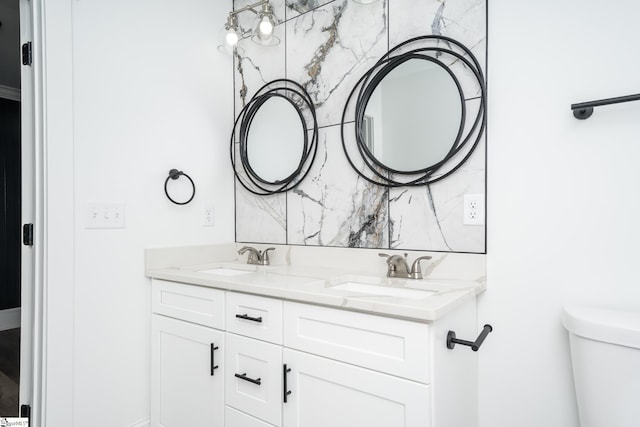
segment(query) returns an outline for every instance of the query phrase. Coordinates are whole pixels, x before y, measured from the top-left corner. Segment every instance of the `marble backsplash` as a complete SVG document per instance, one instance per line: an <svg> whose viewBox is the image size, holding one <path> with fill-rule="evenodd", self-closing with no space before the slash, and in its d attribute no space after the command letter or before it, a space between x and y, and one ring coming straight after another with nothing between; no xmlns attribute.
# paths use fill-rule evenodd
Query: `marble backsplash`
<svg viewBox="0 0 640 427"><path fill-rule="evenodd" d="M486 72L486 0L382 0L366 6L350 0L272 0L277 22L275 33L282 42L276 46L258 46L247 40L241 40L242 51L234 57L235 114L237 115L258 89L271 80L285 78L296 81L306 88L315 103L319 128L318 152L310 173L300 185L288 193L270 196L255 196L236 184L236 242L367 248L378 248L479 253L485 253L485 226L462 224L463 195L485 193L486 158L486 140L485 136L471 157L456 173L446 179L424 187L387 189L366 182L353 171L345 158L340 139L340 120L347 96L359 78L391 47L412 37L429 34L444 35L460 41L472 50ZM240 25L247 28L251 25L252 14L240 14ZM252 0L235 0L236 10Z"/></svg>

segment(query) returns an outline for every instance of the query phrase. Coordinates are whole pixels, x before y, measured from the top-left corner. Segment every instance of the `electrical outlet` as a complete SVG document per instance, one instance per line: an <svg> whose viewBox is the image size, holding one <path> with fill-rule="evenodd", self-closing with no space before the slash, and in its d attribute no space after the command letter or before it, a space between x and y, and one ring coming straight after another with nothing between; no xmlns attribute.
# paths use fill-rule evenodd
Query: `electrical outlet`
<svg viewBox="0 0 640 427"><path fill-rule="evenodd" d="M213 206L205 206L203 212L202 225L205 226L211 227L215 225L215 211Z"/></svg>
<svg viewBox="0 0 640 427"><path fill-rule="evenodd" d="M125 205L122 203L88 203L86 206L85 228L90 229L98 229L121 228L125 228Z"/></svg>
<svg viewBox="0 0 640 427"><path fill-rule="evenodd" d="M463 198L463 225L484 225L485 221L485 201L484 194L465 194Z"/></svg>

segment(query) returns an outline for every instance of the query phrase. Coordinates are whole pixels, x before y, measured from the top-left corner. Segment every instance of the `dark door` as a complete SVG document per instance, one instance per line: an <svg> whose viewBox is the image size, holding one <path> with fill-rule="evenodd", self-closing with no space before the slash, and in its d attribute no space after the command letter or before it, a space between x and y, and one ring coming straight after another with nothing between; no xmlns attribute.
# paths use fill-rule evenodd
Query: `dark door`
<svg viewBox="0 0 640 427"><path fill-rule="evenodd" d="M0 98L0 310L18 307L20 306L20 270L21 232L21 179L20 102Z"/></svg>

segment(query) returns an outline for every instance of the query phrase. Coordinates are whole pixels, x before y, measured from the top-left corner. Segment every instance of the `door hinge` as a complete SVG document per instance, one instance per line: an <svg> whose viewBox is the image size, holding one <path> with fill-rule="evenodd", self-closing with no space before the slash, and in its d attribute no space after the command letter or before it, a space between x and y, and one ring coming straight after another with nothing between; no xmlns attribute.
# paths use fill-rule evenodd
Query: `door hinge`
<svg viewBox="0 0 640 427"><path fill-rule="evenodd" d="M20 410L20 417L22 418L26 418L28 419L28 423L29 427L31 425L30 421L31 413L31 409L30 405L21 405Z"/></svg>
<svg viewBox="0 0 640 427"><path fill-rule="evenodd" d="M22 64L31 66L32 64L32 42L27 42L22 45Z"/></svg>
<svg viewBox="0 0 640 427"><path fill-rule="evenodd" d="M33 225L34 224L30 223L28 224L24 224L23 227L23 244L27 246L33 246Z"/></svg>

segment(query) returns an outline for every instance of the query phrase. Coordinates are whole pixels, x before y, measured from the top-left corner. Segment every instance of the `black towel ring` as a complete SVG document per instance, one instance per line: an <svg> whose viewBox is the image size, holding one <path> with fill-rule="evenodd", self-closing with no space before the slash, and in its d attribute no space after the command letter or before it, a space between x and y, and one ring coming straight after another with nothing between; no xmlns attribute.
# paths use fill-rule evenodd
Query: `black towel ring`
<svg viewBox="0 0 640 427"><path fill-rule="evenodd" d="M185 173L176 169L172 169L169 171L169 175L166 179L164 185L164 190L166 195L169 200L175 204L180 205L185 205L192 201L195 195L196 190L195 185L192 179ZM170 196L168 192L167 186L169 179L176 180L181 176L186 177L190 182L192 186L193 190L191 197L187 201L181 202L176 201Z"/></svg>

